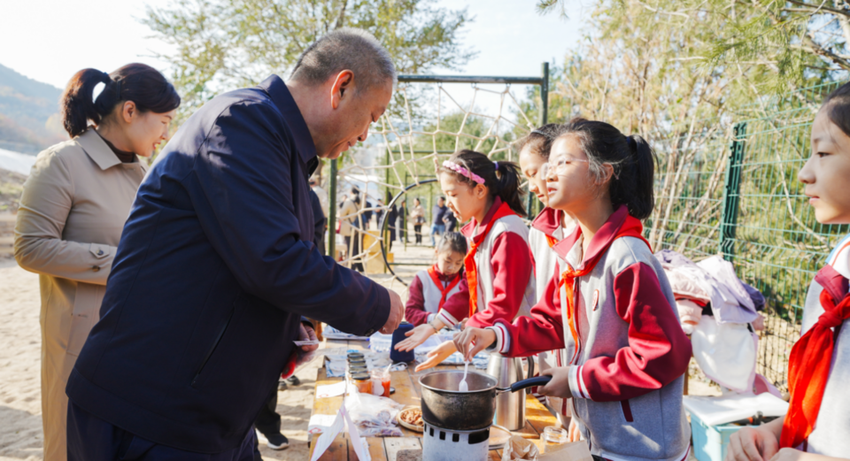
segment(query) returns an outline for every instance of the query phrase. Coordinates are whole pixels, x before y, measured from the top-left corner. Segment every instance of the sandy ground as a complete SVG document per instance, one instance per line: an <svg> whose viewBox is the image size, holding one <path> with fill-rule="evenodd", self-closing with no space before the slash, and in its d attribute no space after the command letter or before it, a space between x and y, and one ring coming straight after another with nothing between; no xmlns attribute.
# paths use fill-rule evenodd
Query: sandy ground
<svg viewBox="0 0 850 461"><path fill-rule="evenodd" d="M42 446L40 391L40 349L38 276L20 269L11 259L0 259L0 460L42 460ZM306 428L312 410L316 371L322 360L316 359L296 372L302 383L298 386L291 386L278 394L278 413L282 415L282 431L290 440L290 448L274 452L261 443L261 452L265 460L306 460L308 453ZM430 248L409 246L407 251L396 248L396 262L428 262L433 254ZM388 274L372 274L371 278L396 291L406 300L406 287ZM715 388L698 379L691 379L690 394L705 395L717 393ZM408 282L416 271L421 270L423 266L396 266L400 276Z"/></svg>

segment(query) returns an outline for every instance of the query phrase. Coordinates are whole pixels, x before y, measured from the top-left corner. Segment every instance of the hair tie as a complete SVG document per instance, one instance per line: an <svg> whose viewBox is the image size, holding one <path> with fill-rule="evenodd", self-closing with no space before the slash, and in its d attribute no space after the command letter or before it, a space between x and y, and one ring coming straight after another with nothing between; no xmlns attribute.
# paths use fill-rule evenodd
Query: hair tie
<svg viewBox="0 0 850 461"><path fill-rule="evenodd" d="M473 181L478 184L483 184L486 182L483 178L457 163L453 162L447 160L443 162L442 166L447 169L455 172Z"/></svg>
<svg viewBox="0 0 850 461"><path fill-rule="evenodd" d="M496 170L498 171L499 167L498 161L494 161L493 163Z"/></svg>
<svg viewBox="0 0 850 461"><path fill-rule="evenodd" d="M629 147L632 152L635 152L637 148L637 144L636 141L633 136L629 135L631 136L626 136L626 139Z"/></svg>
<svg viewBox="0 0 850 461"><path fill-rule="evenodd" d="M115 104L117 104L121 99L122 86L120 81L113 80L108 73L102 71L100 82L93 89L93 103L96 111L102 115L105 115L111 112ZM96 87L101 83L104 85L101 91L95 96Z"/></svg>

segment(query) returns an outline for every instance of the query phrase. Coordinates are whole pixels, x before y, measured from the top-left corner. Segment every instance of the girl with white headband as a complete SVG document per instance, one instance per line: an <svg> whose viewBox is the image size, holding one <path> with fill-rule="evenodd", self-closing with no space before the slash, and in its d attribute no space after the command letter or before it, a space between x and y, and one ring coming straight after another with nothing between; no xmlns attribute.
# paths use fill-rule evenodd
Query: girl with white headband
<svg viewBox="0 0 850 461"><path fill-rule="evenodd" d="M400 350L411 350L444 327L453 326L468 318L466 325L482 328L493 325L499 320L510 323L518 314L527 315L535 301L534 267L528 244L528 228L520 217L526 214L522 204L519 168L515 163L491 160L485 155L474 151L464 150L452 155L439 170L439 180L450 209L461 222L470 221L460 230L469 241L469 251L464 259L465 278L461 283L461 292L446 302L433 320L408 332L408 339L399 343L396 348ZM456 351L453 342L446 342L430 354L428 360L417 367L417 371L435 366Z"/></svg>

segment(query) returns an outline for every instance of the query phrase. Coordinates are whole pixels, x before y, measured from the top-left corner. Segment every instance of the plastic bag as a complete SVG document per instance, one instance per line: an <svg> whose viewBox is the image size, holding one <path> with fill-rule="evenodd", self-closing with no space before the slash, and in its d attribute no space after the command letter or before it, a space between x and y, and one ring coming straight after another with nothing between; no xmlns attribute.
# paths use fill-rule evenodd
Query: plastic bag
<svg viewBox="0 0 850 461"><path fill-rule="evenodd" d="M399 412L405 407L389 398L362 393L352 393L346 398L345 403L347 411L355 425L357 425L361 436L366 437L374 436L385 437L402 437L403 433L396 423L396 418Z"/></svg>
<svg viewBox="0 0 850 461"><path fill-rule="evenodd" d="M539 451L536 445L532 442L514 434L507 442L503 450L502 461L531 460L536 461L539 455Z"/></svg>

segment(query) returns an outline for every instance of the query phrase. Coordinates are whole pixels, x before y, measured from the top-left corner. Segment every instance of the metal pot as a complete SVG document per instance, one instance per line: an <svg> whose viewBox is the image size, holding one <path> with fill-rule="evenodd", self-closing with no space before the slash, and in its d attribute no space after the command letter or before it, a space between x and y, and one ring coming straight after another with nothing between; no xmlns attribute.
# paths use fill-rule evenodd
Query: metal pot
<svg viewBox="0 0 850 461"><path fill-rule="evenodd" d="M496 388L497 380L486 374L470 370L467 376L468 392L458 392L458 385L463 378L463 370L449 370L430 373L420 377L422 417L427 424L450 430L473 430L486 428L492 425L495 412L497 393L507 391L515 392L528 387L543 385L550 380L551 376L542 376L516 382L506 388Z"/></svg>

